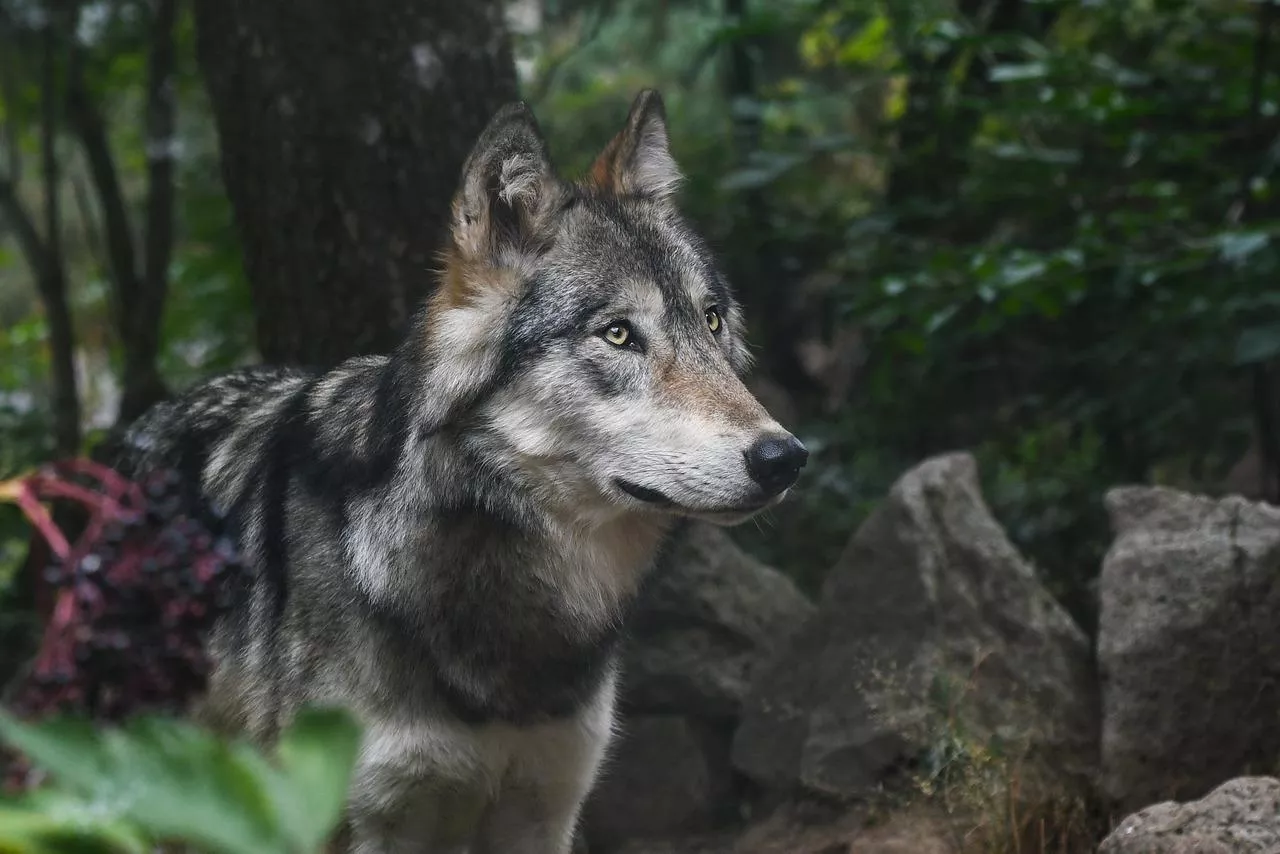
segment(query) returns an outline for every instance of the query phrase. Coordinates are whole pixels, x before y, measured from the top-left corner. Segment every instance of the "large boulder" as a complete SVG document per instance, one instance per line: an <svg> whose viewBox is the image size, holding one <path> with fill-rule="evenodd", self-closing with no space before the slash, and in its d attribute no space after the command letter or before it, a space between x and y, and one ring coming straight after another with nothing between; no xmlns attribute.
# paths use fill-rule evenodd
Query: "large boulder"
<svg viewBox="0 0 1280 854"><path fill-rule="evenodd" d="M1098 854L1272 854L1280 849L1280 781L1266 777L1234 779L1218 787L1200 800L1184 804L1165 802L1147 808L1125 819L1102 843Z"/></svg>
<svg viewBox="0 0 1280 854"><path fill-rule="evenodd" d="M1104 790L1128 810L1162 800L1196 798L1227 779L1273 767L1280 752L1280 593L1280 509L1234 497L1215 500L1165 488L1127 487L1111 490L1106 499L1116 537L1102 566L1098 653L1103 699L1102 761Z"/></svg>
<svg viewBox="0 0 1280 854"><path fill-rule="evenodd" d="M1050 595L992 517L980 493L975 462L967 453L930 459L901 477L887 498L858 531L827 579L818 613L783 652L762 670L748 699L733 745L734 765L758 783L782 789L799 787L840 797L874 792L896 770L922 761L926 770L959 754L1006 758L1027 794L1066 775L1088 776L1096 764L1097 710L1089 643L1083 633Z"/></svg>
<svg viewBox="0 0 1280 854"><path fill-rule="evenodd" d="M643 592L636 612L631 618L623 668L623 704L626 709L647 713L675 713L727 718L737 715L756 667L799 629L816 609L788 577L745 554L722 529L705 524L691 524L682 533Z"/></svg>
<svg viewBox="0 0 1280 854"><path fill-rule="evenodd" d="M610 851L626 840L710 830L735 817L735 777L729 761L729 745L741 705L755 670L815 612L815 607L786 576L745 554L721 528L693 523L680 532L644 590L629 626L622 671L620 735L601 779L586 805L582 828L593 853Z"/></svg>

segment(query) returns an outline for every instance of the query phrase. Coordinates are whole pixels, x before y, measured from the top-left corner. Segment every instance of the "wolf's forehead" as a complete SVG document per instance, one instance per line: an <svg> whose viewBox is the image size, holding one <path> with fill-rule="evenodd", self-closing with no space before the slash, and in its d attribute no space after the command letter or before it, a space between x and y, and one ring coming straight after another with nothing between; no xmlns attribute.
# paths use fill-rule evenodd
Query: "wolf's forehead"
<svg viewBox="0 0 1280 854"><path fill-rule="evenodd" d="M723 284L712 259L691 230L673 217L639 206L631 211L621 206L589 205L568 220L561 236L562 263L575 272L596 280L613 294L650 301L658 295L669 310L722 299ZM649 296L640 296L647 289Z"/></svg>

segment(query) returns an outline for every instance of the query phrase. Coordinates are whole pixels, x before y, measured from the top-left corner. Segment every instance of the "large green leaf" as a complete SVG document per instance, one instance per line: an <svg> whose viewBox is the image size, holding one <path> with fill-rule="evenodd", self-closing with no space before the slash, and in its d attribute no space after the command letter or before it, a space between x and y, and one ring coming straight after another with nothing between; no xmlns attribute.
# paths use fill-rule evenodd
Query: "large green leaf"
<svg viewBox="0 0 1280 854"><path fill-rule="evenodd" d="M280 739L278 755L282 775L276 790L281 793L281 816L285 831L293 842L305 849L315 848L332 833L340 820L360 744L360 729L350 714L338 708L303 709Z"/></svg>
<svg viewBox="0 0 1280 854"><path fill-rule="evenodd" d="M104 804L58 792L42 791L26 798L20 803L0 805L0 854L65 854L69 852L112 852L116 854L146 854L152 849L143 834Z"/></svg>
<svg viewBox="0 0 1280 854"><path fill-rule="evenodd" d="M88 721L70 718L52 718L37 724L24 724L0 708L0 741L10 744L58 779L62 785L81 791L90 792L101 786L109 773L100 735Z"/></svg>
<svg viewBox="0 0 1280 854"><path fill-rule="evenodd" d="M229 744L189 725L158 719L144 719L131 724L128 730L108 730L105 735L113 757L114 784L133 795L125 806L127 815L158 838L180 838L217 852L288 852L268 791L270 766L247 745Z"/></svg>
<svg viewBox="0 0 1280 854"><path fill-rule="evenodd" d="M189 724L159 719L139 719L119 728L95 729L81 721L57 719L26 725L0 712L0 735L53 775L56 784L95 803L105 813L125 818L155 839L184 839L212 852L231 854L287 854L288 850L266 789L271 768L244 745L230 745Z"/></svg>

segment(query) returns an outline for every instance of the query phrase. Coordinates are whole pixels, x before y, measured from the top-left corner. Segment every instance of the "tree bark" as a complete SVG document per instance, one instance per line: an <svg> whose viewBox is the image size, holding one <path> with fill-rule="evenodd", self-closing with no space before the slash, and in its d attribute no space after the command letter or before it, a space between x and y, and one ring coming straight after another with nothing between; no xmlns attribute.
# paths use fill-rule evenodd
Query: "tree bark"
<svg viewBox="0 0 1280 854"><path fill-rule="evenodd" d="M308 0L196 0L197 49L220 135L223 175L240 233L256 311L258 348L268 362L298 362L324 367L355 354L387 351L394 346L431 285L448 215L448 204L469 147L495 109L517 96L513 59L499 1L483 0L454 3L407 0L333 0L320 15Z"/></svg>

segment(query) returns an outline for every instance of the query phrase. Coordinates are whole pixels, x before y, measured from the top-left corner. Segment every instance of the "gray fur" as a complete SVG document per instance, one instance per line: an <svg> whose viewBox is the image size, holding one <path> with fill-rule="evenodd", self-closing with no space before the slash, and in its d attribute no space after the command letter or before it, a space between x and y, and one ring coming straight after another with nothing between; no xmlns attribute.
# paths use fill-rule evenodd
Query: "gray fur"
<svg viewBox="0 0 1280 854"><path fill-rule="evenodd" d="M784 498L763 490L748 473L744 455L760 437L788 437L738 379L748 364L741 314L707 249L680 217L669 196L674 167L658 94L642 93L625 127L583 183L556 177L532 114L521 105L504 108L481 137L461 179L441 285L401 348L389 356L353 359L326 373L257 368L214 379L145 415L128 434L128 469L175 464L201 485L201 499L229 514L253 574L248 592L211 641L216 666L201 714L213 724L266 741L307 701L347 703L363 718L368 731L348 809L354 853L448 851L566 854L579 809L605 753L612 725L616 643L630 603L677 519L692 517L733 525ZM625 347L607 340L618 320L631 323Z"/></svg>

